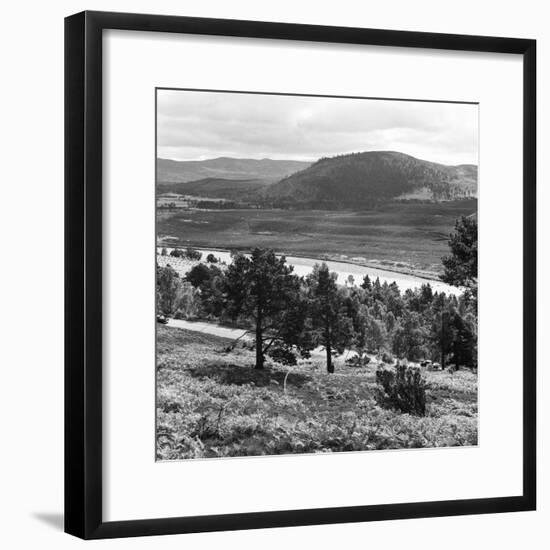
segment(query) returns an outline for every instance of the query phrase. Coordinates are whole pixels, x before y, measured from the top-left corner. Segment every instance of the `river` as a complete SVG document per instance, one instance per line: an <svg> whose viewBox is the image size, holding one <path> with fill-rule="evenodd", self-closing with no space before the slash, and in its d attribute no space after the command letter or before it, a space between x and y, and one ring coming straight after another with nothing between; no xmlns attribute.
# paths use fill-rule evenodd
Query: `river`
<svg viewBox="0 0 550 550"><path fill-rule="evenodd" d="M301 277L310 273L315 264L324 261L330 270L338 274L338 283L342 285L347 284L350 274L354 279L354 283L359 286L366 274L373 281L378 277L381 283L388 282L388 284L395 282L403 293L406 289L416 289L428 282L434 291L457 295L461 294L462 289L449 285L438 280L428 279L412 275L400 273L388 270L333 260L320 260L312 258L286 256L287 262L294 267L294 272ZM231 255L229 251L197 248L203 255L203 259L209 254L213 254L217 259L227 263L231 263ZM159 252L161 247L157 247ZM170 251L171 247L166 249Z"/></svg>

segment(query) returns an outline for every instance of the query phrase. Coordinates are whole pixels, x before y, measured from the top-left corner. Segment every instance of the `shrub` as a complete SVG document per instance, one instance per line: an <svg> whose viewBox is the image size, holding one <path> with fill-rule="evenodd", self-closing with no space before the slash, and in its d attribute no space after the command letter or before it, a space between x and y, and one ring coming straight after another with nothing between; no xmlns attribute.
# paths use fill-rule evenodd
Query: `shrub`
<svg viewBox="0 0 550 550"><path fill-rule="evenodd" d="M393 357L389 352L385 351L384 351L381 356L381 358L384 363L391 364L393 363Z"/></svg>
<svg viewBox="0 0 550 550"><path fill-rule="evenodd" d="M175 311L174 316L177 319L191 319L195 318L199 315L201 307L200 292L187 282L182 282L178 290L174 304Z"/></svg>
<svg viewBox="0 0 550 550"><path fill-rule="evenodd" d="M200 261L201 257L202 257L202 253L192 248L188 247L185 251L184 254L187 259L194 261Z"/></svg>
<svg viewBox="0 0 550 550"><path fill-rule="evenodd" d="M194 287L199 287L207 281L209 281L212 276L210 269L204 263L199 263L189 270L185 277Z"/></svg>
<svg viewBox="0 0 550 550"><path fill-rule="evenodd" d="M206 258L206 262L211 263L218 263L218 261L216 257L211 253L209 253Z"/></svg>
<svg viewBox="0 0 550 550"><path fill-rule="evenodd" d="M272 359L277 362L283 365L296 365L297 361L295 353L290 349L283 345L278 344L274 344L269 350L267 354Z"/></svg>
<svg viewBox="0 0 550 550"><path fill-rule="evenodd" d="M403 364L397 364L394 369L379 368L376 373L376 381L383 388L378 390L377 400L383 406L397 409L404 413L408 413L420 416L424 416L426 411L426 383L418 367L409 367Z"/></svg>
<svg viewBox="0 0 550 550"><path fill-rule="evenodd" d="M182 250L175 248L170 252L170 256L174 257L179 258L184 256L184 252Z"/></svg>
<svg viewBox="0 0 550 550"><path fill-rule="evenodd" d="M370 362L370 358L366 355L355 355L345 360L347 365L351 367L362 367L367 366Z"/></svg>

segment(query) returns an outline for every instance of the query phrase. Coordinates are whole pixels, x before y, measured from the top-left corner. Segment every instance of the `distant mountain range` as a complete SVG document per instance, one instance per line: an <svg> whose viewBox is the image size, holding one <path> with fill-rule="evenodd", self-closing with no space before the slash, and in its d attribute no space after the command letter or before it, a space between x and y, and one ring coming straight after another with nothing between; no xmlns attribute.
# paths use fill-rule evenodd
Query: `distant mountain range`
<svg viewBox="0 0 550 550"><path fill-rule="evenodd" d="M209 198L217 198L229 200L245 200L252 197L261 198L259 194L264 189L272 183L272 179L235 179L213 178L204 178L199 180L177 183L171 183L159 184L158 193L174 193L182 195L186 195Z"/></svg>
<svg viewBox="0 0 550 550"><path fill-rule="evenodd" d="M286 160L220 158L202 161L175 161L163 159L157 159L157 171L158 193L169 192L206 197L259 202L283 206L320 206L333 207L366 205L389 200L409 200L413 199L439 201L477 197L477 186L478 172L477 166L468 164L451 166L425 161L396 151L371 151L323 158L314 163Z"/></svg>
<svg viewBox="0 0 550 550"><path fill-rule="evenodd" d="M199 161L179 161L157 158L157 180L159 184L188 182L210 178L236 180L263 180L274 182L310 166L311 162L288 160L259 159L244 159L224 157Z"/></svg>

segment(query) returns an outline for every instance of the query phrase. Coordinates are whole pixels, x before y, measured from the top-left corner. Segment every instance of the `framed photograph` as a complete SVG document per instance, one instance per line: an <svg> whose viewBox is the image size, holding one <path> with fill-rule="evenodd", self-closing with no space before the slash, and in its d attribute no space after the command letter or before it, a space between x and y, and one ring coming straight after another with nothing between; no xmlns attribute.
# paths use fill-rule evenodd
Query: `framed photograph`
<svg viewBox="0 0 550 550"><path fill-rule="evenodd" d="M535 226L535 88L536 45L534 40L85 11L65 20L66 355L65 364L65 529L70 534L89 539L535 510L536 503L535 420Z"/></svg>

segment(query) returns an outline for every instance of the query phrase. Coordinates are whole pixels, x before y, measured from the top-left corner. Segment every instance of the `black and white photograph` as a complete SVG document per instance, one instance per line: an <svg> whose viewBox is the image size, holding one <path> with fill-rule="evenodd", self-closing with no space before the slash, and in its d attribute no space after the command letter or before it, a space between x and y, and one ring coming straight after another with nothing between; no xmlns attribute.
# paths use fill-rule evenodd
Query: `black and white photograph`
<svg viewBox="0 0 550 550"><path fill-rule="evenodd" d="M369 98L332 97L175 89L156 89L156 459L162 461L186 459L470 446L478 445L478 257L477 234L478 184L478 104Z"/></svg>

